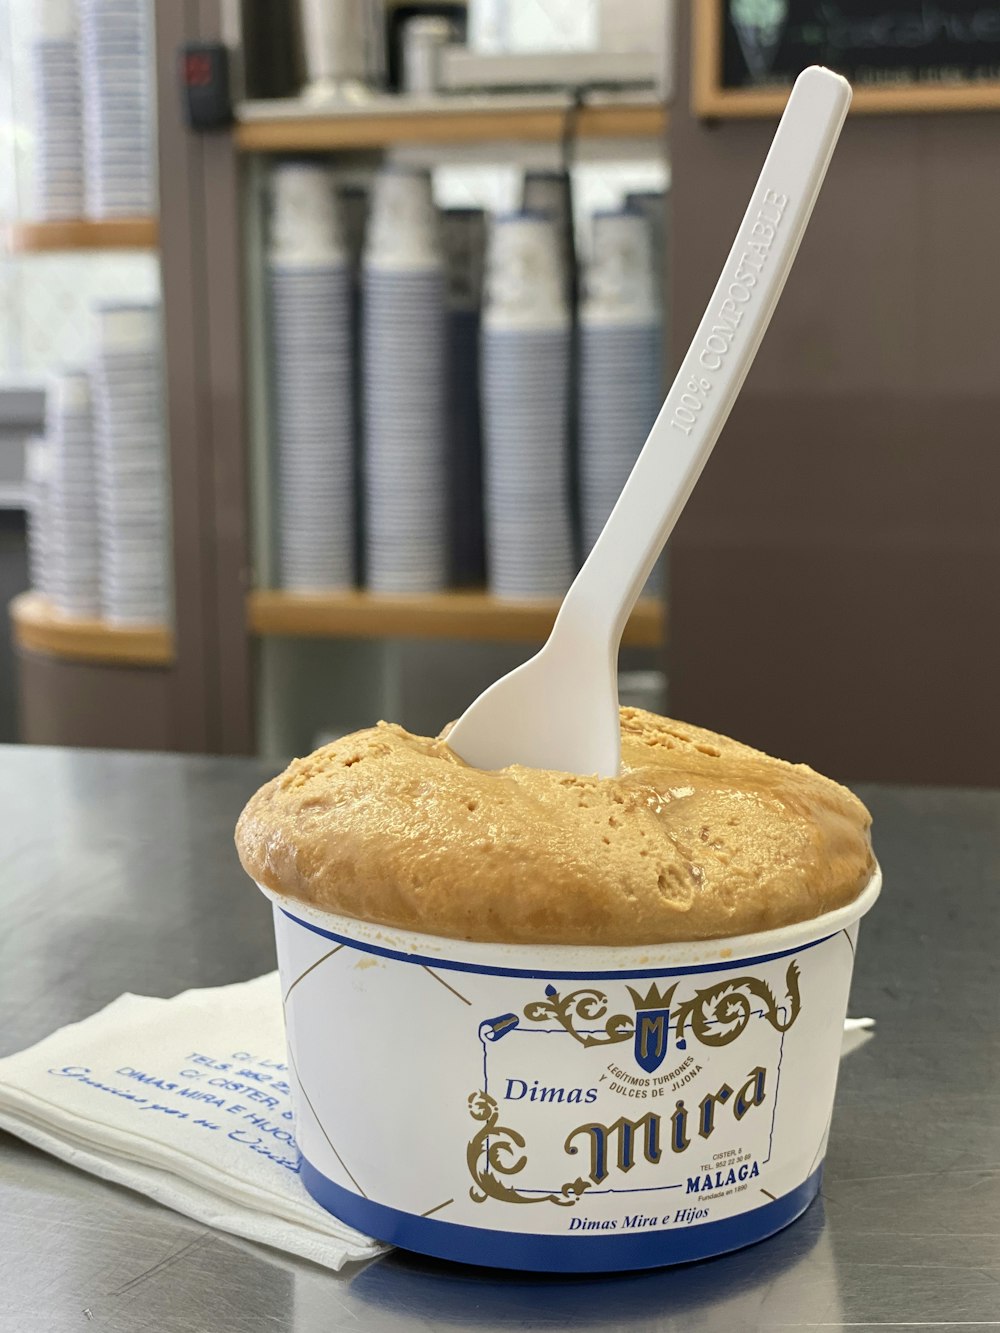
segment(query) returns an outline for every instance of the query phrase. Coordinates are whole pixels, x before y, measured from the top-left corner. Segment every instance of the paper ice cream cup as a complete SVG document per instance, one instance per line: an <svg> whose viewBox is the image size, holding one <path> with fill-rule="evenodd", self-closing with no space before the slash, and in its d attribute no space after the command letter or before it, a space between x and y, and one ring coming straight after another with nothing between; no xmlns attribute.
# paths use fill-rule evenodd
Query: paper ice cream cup
<svg viewBox="0 0 1000 1333"><path fill-rule="evenodd" d="M878 870L854 903L813 920L755 935L713 941L632 947L533 946L472 943L359 922L262 889L273 905L302 1181L320 1205L361 1232L414 1251L480 1265L553 1272L625 1271L702 1259L762 1240L797 1219L820 1189L859 923L881 891Z"/></svg>

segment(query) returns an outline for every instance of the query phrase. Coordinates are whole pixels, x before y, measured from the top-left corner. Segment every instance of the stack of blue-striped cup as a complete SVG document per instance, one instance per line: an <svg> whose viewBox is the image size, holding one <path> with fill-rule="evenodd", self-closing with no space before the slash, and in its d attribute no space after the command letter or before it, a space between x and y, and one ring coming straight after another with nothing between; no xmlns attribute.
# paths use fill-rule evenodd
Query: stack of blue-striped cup
<svg viewBox="0 0 1000 1333"><path fill-rule="evenodd" d="M585 554L589 553L619 495L661 405L662 357L662 330L648 226L641 215L627 210L595 214L593 221L593 245L584 276L584 295L579 316L579 451L581 528ZM647 596L658 592L661 574L655 570L645 588Z"/></svg>
<svg viewBox="0 0 1000 1333"><path fill-rule="evenodd" d="M482 463L479 391L479 341L486 226L485 214L479 209L446 209L442 218L447 275L448 457L449 515L451 564L449 581L456 586L479 586L485 578L482 502Z"/></svg>
<svg viewBox="0 0 1000 1333"><path fill-rule="evenodd" d="M363 450L366 583L371 590L387 594L428 593L445 587L448 577L446 362L445 272L437 211L432 201L430 177L427 171L390 166L381 171L374 182L362 268Z"/></svg>
<svg viewBox="0 0 1000 1333"><path fill-rule="evenodd" d="M307 592L350 587L355 583L355 419L352 273L343 238L339 207L330 172L321 164L289 162L277 165L271 173L272 201L267 258L274 470L276 493L278 583L287 590Z"/></svg>
<svg viewBox="0 0 1000 1333"><path fill-rule="evenodd" d="M105 302L96 306L96 341L91 377L94 412L98 507L101 543L101 614L117 623L164 623L171 611L171 579L169 533L169 487L166 450L161 313L159 303Z"/></svg>
<svg viewBox="0 0 1000 1333"><path fill-rule="evenodd" d="M571 518L568 443L568 395L570 364L570 318L555 226L548 216L521 212L494 220L488 249L486 298L481 335L481 390L484 467L484 492L488 585L496 596L510 598L556 597L565 593L575 571Z"/></svg>
<svg viewBox="0 0 1000 1333"><path fill-rule="evenodd" d="M64 614L83 618L96 617L100 611L100 545L96 477L96 467L89 378L86 371L61 371L50 375L46 399L46 435L49 452L48 525L47 564L50 600Z"/></svg>
<svg viewBox="0 0 1000 1333"><path fill-rule="evenodd" d="M76 7L73 0L42 0L36 4L34 17L36 25L30 43L30 60L33 78L35 132L33 216L41 220L82 218L84 211L84 164L81 87Z"/></svg>
<svg viewBox="0 0 1000 1333"><path fill-rule="evenodd" d="M97 218L144 215L155 211L155 165L151 43L152 14L148 0L79 0L81 65L85 140L87 214Z"/></svg>

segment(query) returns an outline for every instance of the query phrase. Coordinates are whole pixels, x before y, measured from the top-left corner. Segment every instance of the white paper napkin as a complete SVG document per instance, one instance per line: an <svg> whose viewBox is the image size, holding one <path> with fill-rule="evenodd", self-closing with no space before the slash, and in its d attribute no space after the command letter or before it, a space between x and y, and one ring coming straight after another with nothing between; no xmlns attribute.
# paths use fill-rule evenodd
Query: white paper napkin
<svg viewBox="0 0 1000 1333"><path fill-rule="evenodd" d="M64 1028L30 1048L0 1061L0 1127L74 1166L137 1191L206 1225L298 1255L331 1269L380 1253L384 1247L341 1223L312 1201L299 1180L286 1066L281 1000L276 972L246 983L185 992L169 1000L125 994L91 1018Z"/></svg>

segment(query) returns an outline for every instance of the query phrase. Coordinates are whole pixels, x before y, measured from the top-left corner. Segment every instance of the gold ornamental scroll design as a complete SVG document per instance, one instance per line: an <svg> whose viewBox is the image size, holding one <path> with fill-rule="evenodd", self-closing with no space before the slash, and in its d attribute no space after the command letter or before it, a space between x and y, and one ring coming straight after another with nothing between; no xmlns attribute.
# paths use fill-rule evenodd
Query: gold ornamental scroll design
<svg viewBox="0 0 1000 1333"><path fill-rule="evenodd" d="M504 1178L516 1175L526 1167L525 1139L516 1129L499 1125L499 1109L495 1100L485 1091L477 1091L469 1096L469 1110L473 1119L483 1124L468 1144L467 1160L470 1173L476 1184L469 1188L473 1202L482 1203L488 1198L519 1204L551 1203L561 1206L573 1206L592 1183L581 1178L566 1183L558 1193L524 1194L506 1182Z"/></svg>
<svg viewBox="0 0 1000 1333"><path fill-rule="evenodd" d="M524 1007L524 1016L531 1022L555 1021L584 1047L613 1044L630 1039L634 1032L634 1018L624 1013L607 1018L602 1028L595 1029L607 1013L609 1001L605 994L595 989L584 988L562 996L550 985L545 988L546 1000L533 1002ZM671 987L665 997L668 1001L676 987Z"/></svg>
<svg viewBox="0 0 1000 1333"><path fill-rule="evenodd" d="M754 1010L754 999L762 1004L762 1016L777 1032L784 1033L793 1025L801 1009L798 965L793 959L786 972L786 1005L780 1006L770 986L759 978L749 976L724 981L698 991L676 1010L677 1038L685 1037L689 1026L692 1035L703 1045L720 1046L729 1044L744 1031ZM787 1008L783 1018L781 1008Z"/></svg>
<svg viewBox="0 0 1000 1333"><path fill-rule="evenodd" d="M661 993L656 992L656 1008L672 1008L677 1040L685 1040L689 1034L704 1045L715 1047L727 1045L738 1038L748 1025L756 1001L762 1006L761 1015L777 1032L784 1033L793 1025L801 1009L798 964L793 960L788 967L785 978L786 992L785 1003L780 1005L771 987L758 977L746 976L727 979L696 991L691 998L673 1006L677 983ZM584 988L562 996L551 985L546 988L546 1000L529 1003L523 1011L528 1022L555 1022L584 1047L616 1044L631 1039L635 1032L635 1017L625 1014L616 1014L606 1018L610 1002L607 995L595 989ZM646 1007L641 996L630 987L637 1013Z"/></svg>

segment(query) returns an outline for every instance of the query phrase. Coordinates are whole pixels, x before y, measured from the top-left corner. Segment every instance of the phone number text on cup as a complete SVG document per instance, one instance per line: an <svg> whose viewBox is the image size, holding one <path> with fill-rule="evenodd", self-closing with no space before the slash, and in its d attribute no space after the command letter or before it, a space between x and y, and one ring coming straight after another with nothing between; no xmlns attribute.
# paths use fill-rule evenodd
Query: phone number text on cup
<svg viewBox="0 0 1000 1333"><path fill-rule="evenodd" d="M788 203L788 196L770 189L765 191L762 204L750 228L750 234L704 344L698 355L698 364L708 375L697 374L689 378L671 417L670 425L686 436L691 434L699 412L703 409L706 396L713 387L711 374L722 369L725 357L733 343L744 314L743 307L749 303L768 259L781 220Z"/></svg>

